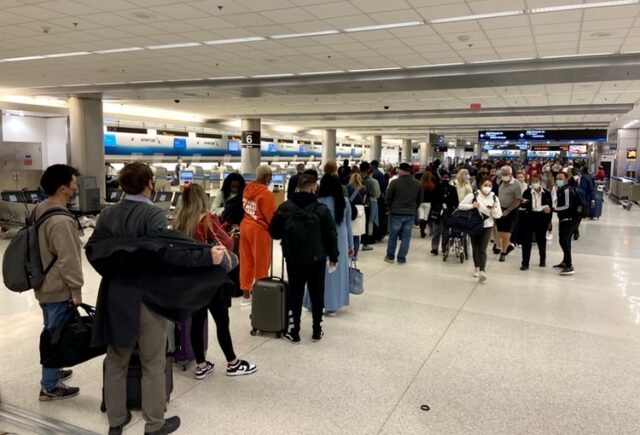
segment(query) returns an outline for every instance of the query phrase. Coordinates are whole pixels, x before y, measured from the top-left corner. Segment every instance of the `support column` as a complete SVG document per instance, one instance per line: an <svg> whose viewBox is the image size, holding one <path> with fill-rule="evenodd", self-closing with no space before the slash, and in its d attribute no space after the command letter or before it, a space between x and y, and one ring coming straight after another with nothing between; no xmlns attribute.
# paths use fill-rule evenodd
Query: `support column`
<svg viewBox="0 0 640 435"><path fill-rule="evenodd" d="M382 147L382 137L378 135L377 136L373 136L372 141L370 156L371 161L376 160L380 161L381 159Z"/></svg>
<svg viewBox="0 0 640 435"><path fill-rule="evenodd" d="M84 176L95 176L102 198L106 198L105 171L105 157L103 139L103 109L101 96L84 96L80 97L70 97L69 102L70 163Z"/></svg>
<svg viewBox="0 0 640 435"><path fill-rule="evenodd" d="M429 160L430 160L433 154L433 146L426 142L422 142L421 144L420 142L419 157L419 162L421 167L425 167L429 164Z"/></svg>
<svg viewBox="0 0 640 435"><path fill-rule="evenodd" d="M402 159L404 162L411 163L412 159L412 141L409 139L405 139L403 140L402 151Z"/></svg>
<svg viewBox="0 0 640 435"><path fill-rule="evenodd" d="M474 156L481 158L482 149L481 148L481 144L477 143L474 146Z"/></svg>
<svg viewBox="0 0 640 435"><path fill-rule="evenodd" d="M323 131L322 154L322 168L328 162L336 160L336 129L326 129Z"/></svg>
<svg viewBox="0 0 640 435"><path fill-rule="evenodd" d="M261 157L260 153L261 139L261 119L242 119L241 124L242 137L241 154L241 161L240 172L243 174L255 174L257 169L260 165Z"/></svg>

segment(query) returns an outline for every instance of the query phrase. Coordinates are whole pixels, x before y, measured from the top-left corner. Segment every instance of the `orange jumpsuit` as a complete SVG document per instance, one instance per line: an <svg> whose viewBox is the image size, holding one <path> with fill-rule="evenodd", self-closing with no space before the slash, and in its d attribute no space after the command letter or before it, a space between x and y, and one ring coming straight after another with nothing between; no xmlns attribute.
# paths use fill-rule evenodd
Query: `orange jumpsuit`
<svg viewBox="0 0 640 435"><path fill-rule="evenodd" d="M243 205L245 216L240 225L240 288L244 291L251 290L255 281L268 276L271 262L272 248L272 239L269 233L268 228L276 209L275 197L268 187L262 184L253 182L248 184L243 193Z"/></svg>

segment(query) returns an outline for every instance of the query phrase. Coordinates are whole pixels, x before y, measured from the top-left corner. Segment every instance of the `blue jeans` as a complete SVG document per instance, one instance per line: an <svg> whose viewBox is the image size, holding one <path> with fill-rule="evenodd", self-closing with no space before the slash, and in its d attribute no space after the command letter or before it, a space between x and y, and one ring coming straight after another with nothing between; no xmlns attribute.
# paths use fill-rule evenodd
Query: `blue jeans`
<svg viewBox="0 0 640 435"><path fill-rule="evenodd" d="M46 329L50 330L54 329L64 321L70 313L69 308L69 301L66 302L39 304L43 312L44 326ZM46 368L42 367L42 374L41 385L44 390L49 391L56 387L60 379L60 368Z"/></svg>
<svg viewBox="0 0 640 435"><path fill-rule="evenodd" d="M415 219L415 215L395 215L391 214L389 217L389 237L387 249L387 258L392 260L395 259L395 255L398 236L401 240L400 248L397 256L398 262L405 262L409 250L412 233L412 229Z"/></svg>

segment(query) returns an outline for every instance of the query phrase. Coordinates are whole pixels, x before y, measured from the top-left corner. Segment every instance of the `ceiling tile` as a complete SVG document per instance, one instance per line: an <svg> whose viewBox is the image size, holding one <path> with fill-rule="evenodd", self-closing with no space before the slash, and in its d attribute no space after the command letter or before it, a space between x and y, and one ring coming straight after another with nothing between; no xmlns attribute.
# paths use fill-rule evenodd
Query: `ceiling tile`
<svg viewBox="0 0 640 435"><path fill-rule="evenodd" d="M305 7L306 10L318 18L324 19L331 18L342 17L362 14L359 10L346 1L335 2L313 5Z"/></svg>
<svg viewBox="0 0 640 435"><path fill-rule="evenodd" d="M273 22L281 24L294 23L299 22L312 21L316 18L313 15L303 9L299 8L292 8L288 9L282 9L262 12L261 14L269 19ZM326 26L325 29L329 29Z"/></svg>

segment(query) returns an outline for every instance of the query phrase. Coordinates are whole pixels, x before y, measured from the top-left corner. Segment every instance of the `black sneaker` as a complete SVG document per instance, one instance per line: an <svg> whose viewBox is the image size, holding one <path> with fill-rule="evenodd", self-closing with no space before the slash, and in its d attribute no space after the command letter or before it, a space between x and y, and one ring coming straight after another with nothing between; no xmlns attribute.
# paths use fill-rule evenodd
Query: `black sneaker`
<svg viewBox="0 0 640 435"><path fill-rule="evenodd" d="M438 250L432 250L430 251L431 255L436 256L438 255Z"/></svg>
<svg viewBox="0 0 640 435"><path fill-rule="evenodd" d="M167 435L176 431L180 426L180 418L176 416L164 420L165 422L162 428L156 431L148 432L144 432L145 435Z"/></svg>
<svg viewBox="0 0 640 435"><path fill-rule="evenodd" d="M127 414L125 422L121 425L116 427L110 427L109 430L108 434L111 435L120 435L122 434L125 427L130 423L132 419L132 415L130 411L128 410L127 409Z"/></svg>
<svg viewBox="0 0 640 435"><path fill-rule="evenodd" d="M78 395L80 390L79 388L75 387L70 387L66 386L63 382L59 382L52 390L48 391L41 389L39 396L39 401L49 401L60 400L70 398Z"/></svg>
<svg viewBox="0 0 640 435"><path fill-rule="evenodd" d="M567 276L565 275L570 275L574 274L574 268L572 267L565 267L560 273L560 275Z"/></svg>
<svg viewBox="0 0 640 435"><path fill-rule="evenodd" d="M510 244L508 247L505 255L507 255L514 250L515 250L515 248L514 244Z"/></svg>
<svg viewBox="0 0 640 435"><path fill-rule="evenodd" d="M323 330L319 330L321 331L314 332L312 336L312 340L313 342L317 342L321 341L321 340L324 335L324 331Z"/></svg>
<svg viewBox="0 0 640 435"><path fill-rule="evenodd" d="M574 241L576 241L580 238L580 234L578 233L574 233L573 238Z"/></svg>
<svg viewBox="0 0 640 435"><path fill-rule="evenodd" d="M201 367L196 366L195 371L195 376L194 374L195 379L200 380L205 379L208 374L214 372L215 368L214 364L208 361L205 361L205 367L199 368Z"/></svg>
<svg viewBox="0 0 640 435"><path fill-rule="evenodd" d="M505 262L506 260L506 254L501 254L499 260L499 262Z"/></svg>
<svg viewBox="0 0 640 435"><path fill-rule="evenodd" d="M285 338L294 344L300 344L301 340L299 334L300 333L289 332L287 332L283 334L284 339Z"/></svg>
<svg viewBox="0 0 640 435"><path fill-rule="evenodd" d="M60 373L60 381L65 381L69 380L72 376L73 375L73 371L71 370L62 370L61 368Z"/></svg>
<svg viewBox="0 0 640 435"><path fill-rule="evenodd" d="M493 248L493 253L496 254L496 255L501 253L501 251L494 243Z"/></svg>
<svg viewBox="0 0 640 435"><path fill-rule="evenodd" d="M237 364L233 366L227 366L226 373L227 371L227 376L236 376L249 375L255 373L257 369L256 365L255 365L243 360L239 360Z"/></svg>
<svg viewBox="0 0 640 435"><path fill-rule="evenodd" d="M520 269L521 271L525 271L529 269L529 266L522 265Z"/></svg>
<svg viewBox="0 0 640 435"><path fill-rule="evenodd" d="M565 269L566 267L566 266L563 262L553 266L553 268L560 269Z"/></svg>
<svg viewBox="0 0 640 435"><path fill-rule="evenodd" d="M546 267L546 262L544 261L542 261L539 263L539 267Z"/></svg>

